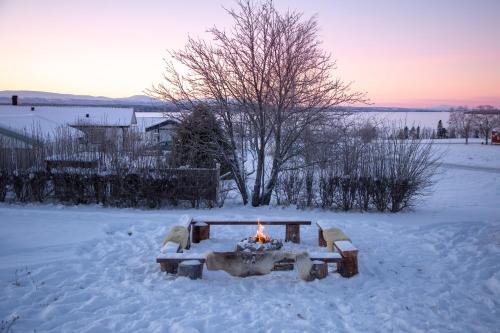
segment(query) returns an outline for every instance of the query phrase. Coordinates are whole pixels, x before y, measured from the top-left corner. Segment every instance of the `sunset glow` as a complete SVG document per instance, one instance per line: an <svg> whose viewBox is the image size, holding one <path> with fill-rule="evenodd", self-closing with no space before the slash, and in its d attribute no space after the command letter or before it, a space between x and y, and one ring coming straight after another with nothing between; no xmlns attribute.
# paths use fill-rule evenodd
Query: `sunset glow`
<svg viewBox="0 0 500 333"><path fill-rule="evenodd" d="M275 5L284 10L288 8L303 12L307 17L317 13L325 50L329 51L337 61L339 77L352 82L355 89L365 91L376 106L430 107L439 105L480 104L500 105L500 2L495 0L471 1L355 1L326 0L310 2L277 0ZM1 0L0 5L0 90L33 90L118 97L143 94L145 89L161 80L163 61L168 49L177 49L183 46L188 36L206 36L204 31L213 25L228 26L230 21L224 9L235 5L233 0L204 1L200 0L176 1L125 1Z"/></svg>

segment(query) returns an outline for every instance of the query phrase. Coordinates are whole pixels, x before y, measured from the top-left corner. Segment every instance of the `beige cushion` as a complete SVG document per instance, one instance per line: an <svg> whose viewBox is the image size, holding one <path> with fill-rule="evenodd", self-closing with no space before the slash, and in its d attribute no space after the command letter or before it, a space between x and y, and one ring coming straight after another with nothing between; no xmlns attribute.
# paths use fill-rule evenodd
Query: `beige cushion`
<svg viewBox="0 0 500 333"><path fill-rule="evenodd" d="M327 247L328 251L333 252L334 252L334 245L333 247L334 242L339 241L350 241L350 239L345 235L343 231L337 228L333 227L329 227L329 228L322 229L323 237L327 243Z"/></svg>

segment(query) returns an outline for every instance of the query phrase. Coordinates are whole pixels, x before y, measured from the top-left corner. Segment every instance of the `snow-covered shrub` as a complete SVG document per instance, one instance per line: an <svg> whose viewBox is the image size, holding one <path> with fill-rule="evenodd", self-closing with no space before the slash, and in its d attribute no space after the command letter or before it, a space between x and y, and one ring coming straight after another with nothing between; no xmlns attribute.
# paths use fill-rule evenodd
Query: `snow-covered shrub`
<svg viewBox="0 0 500 333"><path fill-rule="evenodd" d="M377 139L368 140L359 134L356 126L351 125L338 129L326 128L311 138L316 141L314 149L320 153L299 156L290 163L291 171L284 171L280 176L275 193L278 204L296 204L300 206L315 206L343 210L357 209L366 211L372 209L383 211L397 212L412 205L417 198L425 194L432 184L432 178L438 165L438 157L434 155L431 142L413 138L405 139L395 135L396 131L380 129L376 132L385 134L379 134ZM306 182L305 170L309 170L308 174L313 179ZM302 169L298 166L307 159L309 161ZM313 198L309 200L302 200L312 193ZM310 189L305 187L308 182ZM337 133L328 133L333 130Z"/></svg>
<svg viewBox="0 0 500 333"><path fill-rule="evenodd" d="M304 173L299 170L291 170L287 172L282 172L278 177L278 181L275 189L277 204L287 206L293 204L297 205L300 201L301 197L301 192L304 185L305 180Z"/></svg>
<svg viewBox="0 0 500 333"><path fill-rule="evenodd" d="M5 199L7 192L7 188L9 181L9 175L5 172L0 170L0 202L3 202Z"/></svg>

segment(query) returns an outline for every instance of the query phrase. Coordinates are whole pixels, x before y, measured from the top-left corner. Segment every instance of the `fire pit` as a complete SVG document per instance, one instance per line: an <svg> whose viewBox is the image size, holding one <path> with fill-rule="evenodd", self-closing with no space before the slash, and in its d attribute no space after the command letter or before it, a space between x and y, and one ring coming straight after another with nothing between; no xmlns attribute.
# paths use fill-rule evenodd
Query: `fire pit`
<svg viewBox="0 0 500 333"><path fill-rule="evenodd" d="M207 267L210 269L222 269L234 276L245 277L255 275L261 275L269 273L276 265L284 259L284 254L280 250L283 245L283 240L273 239L263 233L264 227L258 220L258 229L255 236L245 238L236 244L236 250L231 252L212 252L207 258Z"/></svg>
<svg viewBox="0 0 500 333"><path fill-rule="evenodd" d="M236 251L254 252L273 251L279 250L282 248L283 244L282 240L272 239L263 233L264 227L262 224L258 223L258 229L256 235L252 237L247 237L238 242L236 247Z"/></svg>

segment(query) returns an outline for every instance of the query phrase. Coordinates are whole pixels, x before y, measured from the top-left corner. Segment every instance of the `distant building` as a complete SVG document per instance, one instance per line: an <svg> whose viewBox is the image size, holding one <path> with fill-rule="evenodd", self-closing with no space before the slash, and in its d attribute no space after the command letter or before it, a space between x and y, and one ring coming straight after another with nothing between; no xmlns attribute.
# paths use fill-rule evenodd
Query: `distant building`
<svg viewBox="0 0 500 333"><path fill-rule="evenodd" d="M139 131L144 132L149 143L154 146L163 150L170 151L172 144L172 140L176 130L180 122L181 114L180 112L136 112L137 122Z"/></svg>
<svg viewBox="0 0 500 333"><path fill-rule="evenodd" d="M145 130L148 138L150 139L150 142L154 143L159 146L162 150L166 150L171 151L173 137L177 128L179 124L176 120L166 120L164 121L146 128Z"/></svg>
<svg viewBox="0 0 500 333"><path fill-rule="evenodd" d="M496 129L492 131L491 142L493 144L500 144L500 129Z"/></svg>
<svg viewBox="0 0 500 333"><path fill-rule="evenodd" d="M25 145L33 145L45 140L51 140L63 128L69 126L71 133L78 137L82 144L100 144L104 140L109 139L123 141L130 129L137 123L133 108L98 107L86 106L35 106L19 105L18 98L13 96L12 105L0 105L0 137L9 138L14 144Z"/></svg>

